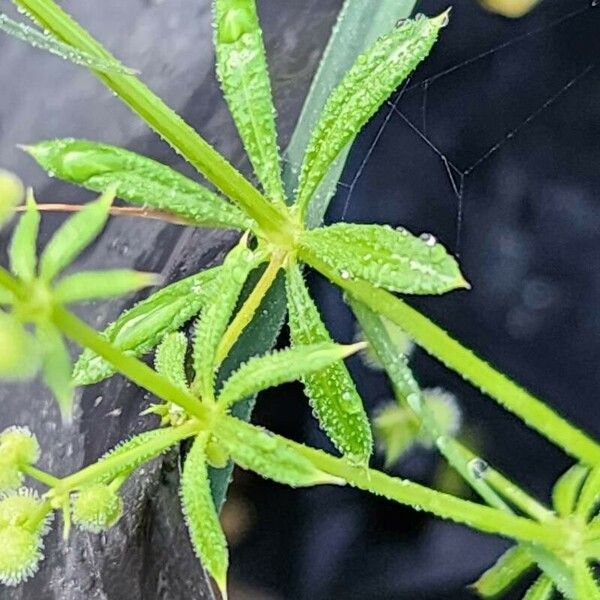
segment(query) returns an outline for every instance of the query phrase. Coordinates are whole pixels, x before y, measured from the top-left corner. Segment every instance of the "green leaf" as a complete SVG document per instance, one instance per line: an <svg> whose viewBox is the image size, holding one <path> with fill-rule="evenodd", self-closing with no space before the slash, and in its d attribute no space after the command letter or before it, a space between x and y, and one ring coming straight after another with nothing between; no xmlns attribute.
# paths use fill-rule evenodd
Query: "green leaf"
<svg viewBox="0 0 600 600"><path fill-rule="evenodd" d="M542 573L530 587L523 598L523 600L551 600L554 593L554 586L551 578Z"/></svg>
<svg viewBox="0 0 600 600"><path fill-rule="evenodd" d="M331 364L349 356L364 347L364 344L356 344L349 346L338 345L327 342L307 345L270 353L264 356L252 358L243 364L224 384L219 396L219 402L228 408L235 402L265 389L276 386L318 373Z"/></svg>
<svg viewBox="0 0 600 600"><path fill-rule="evenodd" d="M353 462L360 464L367 464L372 451L372 437L370 425L359 395L344 363L340 360L321 372L303 378L306 393L316 416L321 426L338 449ZM290 332L293 344L298 346L332 341L315 305L309 294L298 266L294 264L287 269L287 289Z"/></svg>
<svg viewBox="0 0 600 600"><path fill-rule="evenodd" d="M359 0L346 0L343 4L320 62L289 144L285 152L286 159L283 166L283 175L285 186L289 196L293 195L298 183L297 170L302 161L313 130L322 112L328 97L360 54L375 42L379 36L389 32L390 28L401 19L410 17L417 0L379 0L376 5ZM306 223L309 228L320 226L327 207L336 190L352 144L350 143L340 153L331 166L309 205L306 217Z"/></svg>
<svg viewBox="0 0 600 600"><path fill-rule="evenodd" d="M82 210L71 217L57 230L46 246L41 256L40 261L39 275L42 280L48 282L52 280L67 266L97 237L104 227L109 215L109 210L114 198L114 189L109 189L96 200L86 205Z"/></svg>
<svg viewBox="0 0 600 600"><path fill-rule="evenodd" d="M191 539L196 555L218 585L222 595L226 597L228 558L227 542L220 524L216 508L212 497L208 475L206 451L207 435L202 433L195 440L185 461L181 483L181 496L183 509Z"/></svg>
<svg viewBox="0 0 600 600"><path fill-rule="evenodd" d="M590 566L585 561L579 561L574 566L575 596L578 600L600 600L600 589Z"/></svg>
<svg viewBox="0 0 600 600"><path fill-rule="evenodd" d="M43 362L42 369L44 381L53 393L59 405L63 419L70 422L73 399L73 386L71 378L71 361L68 349L60 331L50 323L44 323L37 326L36 336L43 350Z"/></svg>
<svg viewBox="0 0 600 600"><path fill-rule="evenodd" d="M342 481L316 468L311 462L295 449L287 444L284 439L267 431L234 418L230 417L221 420L218 429L214 434L230 455L233 461L244 469L253 471L265 478L293 487L305 487L323 484L343 484Z"/></svg>
<svg viewBox="0 0 600 600"><path fill-rule="evenodd" d="M561 516L566 516L571 514L575 508L581 487L589 471L587 467L576 464L570 468L558 479L553 488L552 492L553 506L555 511Z"/></svg>
<svg viewBox="0 0 600 600"><path fill-rule="evenodd" d="M23 147L45 170L62 179L100 193L113 184L118 197L128 202L145 207L167 212L181 217L184 221L201 226L247 229L254 223L237 208L203 186L158 162L118 147L83 140L66 138L41 142L35 145Z"/></svg>
<svg viewBox="0 0 600 600"><path fill-rule="evenodd" d="M207 293L207 301L196 326L193 349L193 362L195 373L195 379L192 385L192 390L203 398L214 398L214 386L215 372L217 367L216 356L218 345L226 329L235 308L243 286L250 272L262 262L262 256L247 249L247 240L245 236L227 256L217 277L213 280Z"/></svg>
<svg viewBox="0 0 600 600"><path fill-rule="evenodd" d="M269 198L283 204L284 195L275 121L275 114L261 28L259 23L254 0L214 0L217 72L226 100L255 172Z"/></svg>
<svg viewBox="0 0 600 600"><path fill-rule="evenodd" d="M596 466L590 471L588 476L581 488L575 511L577 515L581 516L586 520L591 518L600 501L600 466Z"/></svg>
<svg viewBox="0 0 600 600"><path fill-rule="evenodd" d="M54 288L54 295L59 302L66 303L80 302L97 299L105 299L129 294L143 288L153 286L160 282L160 278L157 274L124 269L120 270L115 270L101 271L84 271L67 276L57 282Z"/></svg>
<svg viewBox="0 0 600 600"><path fill-rule="evenodd" d="M319 259L338 272L342 279L360 279L365 280L377 287L408 294L440 294L456 288L467 286L456 262L432 236L416 237L404 229L397 230L385 225L369 225L338 223L333 225L305 232L300 241L301 247L318 256Z"/></svg>
<svg viewBox="0 0 600 600"><path fill-rule="evenodd" d="M483 573L473 586L479 595L485 598L495 597L508 589L531 568L536 564L528 552L520 546L514 546L501 555L492 567Z"/></svg>
<svg viewBox="0 0 600 600"><path fill-rule="evenodd" d="M42 32L25 24L11 19L6 14L0 14L0 30L36 48L47 51L68 61L98 71L108 73L131 74L135 71L126 67L114 59L109 60L96 57L63 42L48 32Z"/></svg>
<svg viewBox="0 0 600 600"><path fill-rule="evenodd" d="M14 209L21 203L24 193L24 189L21 181L13 174L7 171L0 169L0 227L12 216Z"/></svg>
<svg viewBox="0 0 600 600"><path fill-rule="evenodd" d="M303 215L310 200L335 159L392 93L428 54L437 39L439 31L447 22L448 17L446 12L434 18L421 18L403 21L394 30L380 38L365 53L360 56L330 96L316 125L307 148L300 175L297 202Z"/></svg>
<svg viewBox="0 0 600 600"><path fill-rule="evenodd" d="M0 305L12 305L14 302L15 298L12 292L9 291L4 288L0 287Z"/></svg>
<svg viewBox="0 0 600 600"><path fill-rule="evenodd" d="M31 188L27 192L27 206L26 211L21 217L14 231L9 250L10 267L12 272L23 281L31 281L35 276L37 261L37 250L36 246L39 228L40 216Z"/></svg>
<svg viewBox="0 0 600 600"><path fill-rule="evenodd" d="M0 380L19 380L28 379L35 376L40 365L40 355L37 342L25 329L21 323L11 314L0 311L0 367Z"/></svg>
<svg viewBox="0 0 600 600"><path fill-rule="evenodd" d="M167 378L174 384L183 388L187 388L187 378L185 372L185 361L188 344L187 337L181 332L175 332L167 334L157 349L155 359L155 367L158 372Z"/></svg>
<svg viewBox="0 0 600 600"><path fill-rule="evenodd" d="M206 290L221 268L220 266L206 270L165 287L124 312L103 331L103 336L120 349L133 356L140 356L148 352L158 344L165 335L178 329L198 313L206 300ZM110 376L114 371L113 367L106 361L87 348L80 356L74 367L73 379L76 385L84 385L98 382Z"/></svg>

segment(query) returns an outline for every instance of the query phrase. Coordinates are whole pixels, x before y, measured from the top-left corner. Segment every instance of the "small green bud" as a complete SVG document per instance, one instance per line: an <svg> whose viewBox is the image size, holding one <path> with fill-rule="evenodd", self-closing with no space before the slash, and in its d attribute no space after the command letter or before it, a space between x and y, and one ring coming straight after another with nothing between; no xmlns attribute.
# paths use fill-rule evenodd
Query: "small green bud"
<svg viewBox="0 0 600 600"><path fill-rule="evenodd" d="M24 188L22 183L16 176L9 172L0 169L0 226L11 216L16 206L22 201L24 194Z"/></svg>
<svg viewBox="0 0 600 600"><path fill-rule="evenodd" d="M20 526L13 525L6 527L0 528L0 570L0 582L8 586L15 586L31 577L36 571L39 563L42 558L42 541L40 533L31 531Z"/></svg>
<svg viewBox="0 0 600 600"><path fill-rule="evenodd" d="M434 417L439 433L449 436L453 436L457 434L460 429L462 422L462 417L461 410L455 396L449 392L439 387L424 389L422 392L424 400ZM419 436L419 440L422 445L429 447L433 446L433 441L427 431L422 428Z"/></svg>
<svg viewBox="0 0 600 600"><path fill-rule="evenodd" d="M78 493L73 501L72 507L73 513L73 521L82 529L96 533L98 533L109 528L117 522L121 516L123 511L123 503L121 498L116 491L112 490L108 485L100 484L96 484L82 490Z"/></svg>
<svg viewBox="0 0 600 600"><path fill-rule="evenodd" d="M409 358L414 348L414 344L411 338L406 334L404 330L388 319L381 317L381 320L393 346L397 350L398 354ZM360 355L363 362L366 366L374 370L384 370L384 366L379 359L371 345L361 351ZM355 342L364 341L364 336L362 330L357 324L355 336Z"/></svg>
<svg viewBox="0 0 600 600"><path fill-rule="evenodd" d="M40 507L41 503L38 497L28 489L24 488L17 493L4 496L0 500L0 529L12 526L23 526L27 522L29 518L35 514Z"/></svg>
<svg viewBox="0 0 600 600"><path fill-rule="evenodd" d="M6 429L0 434L0 461L6 464L21 465L26 465L35 464L39 458L40 453L40 449L36 436L26 427L13 426Z"/></svg>
<svg viewBox="0 0 600 600"><path fill-rule="evenodd" d="M207 460L210 465L215 468L224 468L227 464L229 460L229 455L222 445L219 444L217 440L211 439L208 443L206 447L206 452Z"/></svg>

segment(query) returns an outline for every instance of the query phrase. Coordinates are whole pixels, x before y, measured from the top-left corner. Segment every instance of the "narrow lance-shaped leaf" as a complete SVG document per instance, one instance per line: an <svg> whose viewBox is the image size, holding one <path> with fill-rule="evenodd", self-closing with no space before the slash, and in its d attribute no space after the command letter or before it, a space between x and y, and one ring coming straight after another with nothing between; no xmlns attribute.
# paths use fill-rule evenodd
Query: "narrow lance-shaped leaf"
<svg viewBox="0 0 600 600"><path fill-rule="evenodd" d="M467 285L454 258L430 235L416 237L403 228L397 230L385 225L337 223L333 225L305 232L300 241L301 247L335 270L342 279L350 280L356 278L367 281L373 285L392 291L410 294L441 294Z"/></svg>
<svg viewBox="0 0 600 600"><path fill-rule="evenodd" d="M71 413L73 397L73 385L71 379L71 360L67 346L59 330L50 323L44 323L37 326L36 336L43 350L43 363L42 368L44 381L53 393L59 405L63 418L69 421L71 417Z"/></svg>
<svg viewBox="0 0 600 600"><path fill-rule="evenodd" d="M545 574L541 574L530 587L523 598L523 600L551 600L554 594L554 586L551 578Z"/></svg>
<svg viewBox="0 0 600 600"><path fill-rule="evenodd" d="M39 345L33 337L13 315L0 310L0 379L7 380L23 380L35 376L40 365Z"/></svg>
<svg viewBox="0 0 600 600"><path fill-rule="evenodd" d="M300 175L297 201L303 214L309 201L334 160L392 93L428 54L437 39L439 31L447 22L447 12L433 18L420 18L402 21L393 31L381 37L364 53L359 57L330 96L316 125L307 148Z"/></svg>
<svg viewBox="0 0 600 600"><path fill-rule="evenodd" d="M243 286L249 274L262 260L261 256L247 248L247 240L245 236L238 245L228 254L217 277L213 280L207 293L207 301L196 327L193 350L193 361L195 372L195 379L192 385L193 391L205 398L214 398L214 383L216 364L216 354L219 343L226 329L239 297Z"/></svg>
<svg viewBox="0 0 600 600"><path fill-rule="evenodd" d="M253 471L261 476L292 487L304 487L325 484L343 484L343 481L324 472L315 467L308 459L294 448L286 444L285 440L267 431L233 418L229 417L221 420L215 435L219 441L230 455L233 461L244 469Z"/></svg>
<svg viewBox="0 0 600 600"><path fill-rule="evenodd" d="M536 564L528 552L522 546L514 546L502 554L493 566L484 572L472 586L481 597L486 598L491 598L496 597L503 592L509 589L513 585L530 569Z"/></svg>
<svg viewBox="0 0 600 600"><path fill-rule="evenodd" d="M187 380L185 372L185 363L188 341L184 333L180 332L174 332L167 335L157 349L155 360L155 367L158 372L169 379L174 384L183 388L187 388Z"/></svg>
<svg viewBox="0 0 600 600"><path fill-rule="evenodd" d="M239 209L208 189L174 170L156 161L121 148L79 139L66 138L41 142L24 148L46 171L62 179L100 193L113 184L118 197L130 203L176 215L186 222L202 226L244 229L251 227L253 222Z"/></svg>
<svg viewBox="0 0 600 600"><path fill-rule="evenodd" d="M165 287L124 312L103 331L103 336L120 349L134 356L140 356L148 352L158 344L165 335L178 329L197 314L206 300L206 291L209 284L220 270L220 266L206 270ZM74 367L73 378L76 385L84 385L99 382L114 373L114 368L105 360L87 348L80 356Z"/></svg>
<svg viewBox="0 0 600 600"><path fill-rule="evenodd" d="M575 508L581 487L589 471L588 468L582 465L574 465L569 469L558 479L553 488L552 495L553 505L556 512L563 517L571 514Z"/></svg>
<svg viewBox="0 0 600 600"><path fill-rule="evenodd" d="M203 565L214 579L225 598L226 592L228 561L227 541L220 525L217 511L212 496L206 461L206 454L207 434L201 434L195 440L190 451L185 460L181 484L181 496L183 509L194 550Z"/></svg>
<svg viewBox="0 0 600 600"><path fill-rule="evenodd" d="M275 113L261 29L256 11L255 0L216 0L214 4L215 18L215 40L217 72L226 100L255 172L269 198L277 202L283 202L284 195L275 121Z"/></svg>
<svg viewBox="0 0 600 600"><path fill-rule="evenodd" d="M130 270L120 270L116 269L103 271L84 271L67 276L57 282L54 288L54 295L57 300L64 303L79 302L95 299L105 299L125 295L141 289L155 285L161 280L157 274Z"/></svg>
<svg viewBox="0 0 600 600"><path fill-rule="evenodd" d="M600 600L600 589L596 580L592 569L585 561L581 560L574 565L575 598L583 600Z"/></svg>
<svg viewBox="0 0 600 600"><path fill-rule="evenodd" d="M370 425L359 395L344 363L340 360L319 373L303 377L306 393L320 425L338 449L352 461L358 464L367 464L372 451L372 435ZM303 277L297 265L293 263L288 269L286 279L290 329L293 345L303 345L324 342L333 342L304 283Z"/></svg>
<svg viewBox="0 0 600 600"><path fill-rule="evenodd" d="M365 347L363 343L346 346L323 342L274 352L261 357L253 357L241 366L224 384L219 396L219 401L225 406L230 406L235 402L265 389L317 373L326 367Z"/></svg>
<svg viewBox="0 0 600 600"><path fill-rule="evenodd" d="M108 218L110 206L114 198L114 189L109 189L96 200L86 205L82 210L71 217L57 230L46 246L40 258L39 277L48 283L55 277L67 266L94 240L104 227Z"/></svg>
<svg viewBox="0 0 600 600"><path fill-rule="evenodd" d="M25 281L31 281L35 276L37 260L37 249L36 245L37 241L40 219L40 215L33 195L33 191L30 188L27 192L27 205L25 213L21 216L20 220L14 231L9 250L10 269L16 276Z"/></svg>
<svg viewBox="0 0 600 600"><path fill-rule="evenodd" d="M10 172L0 169L0 227L12 216L14 210L22 200L24 192L23 186L20 180Z"/></svg>
<svg viewBox="0 0 600 600"><path fill-rule="evenodd" d="M106 73L131 74L135 71L123 65L115 59L107 60L87 53L63 42L50 33L40 31L23 23L13 20L4 14L0 14L0 30L34 47L49 52L75 64Z"/></svg>
<svg viewBox="0 0 600 600"><path fill-rule="evenodd" d="M582 485L575 512L587 520L592 516L594 511L600 503L600 466L596 466L590 471L588 476Z"/></svg>

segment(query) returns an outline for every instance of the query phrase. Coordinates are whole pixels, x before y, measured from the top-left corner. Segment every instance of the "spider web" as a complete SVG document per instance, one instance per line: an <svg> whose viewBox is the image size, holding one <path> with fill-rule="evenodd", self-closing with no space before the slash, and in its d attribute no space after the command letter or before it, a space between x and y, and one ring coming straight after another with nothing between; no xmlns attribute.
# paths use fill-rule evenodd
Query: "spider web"
<svg viewBox="0 0 600 600"><path fill-rule="evenodd" d="M526 114L508 119L509 125L500 137L492 141L474 157L463 159L454 155L460 152L446 151L433 132L433 121L430 116L431 92L445 79L454 82L459 74L480 63L493 59L501 52L503 61L510 54L509 50L523 44L543 44L545 34L552 30L596 18L600 15L599 0L591 0L557 16L543 24L508 38L426 77L419 79L419 72L400 89L381 112L379 124L371 141L361 158L354 156L352 162L359 162L349 178L347 166L343 181L339 181L337 205L341 207L341 220L345 220L362 178L367 171L382 138L392 123L399 121L411 132L415 143L424 145L440 163L447 180L447 190L456 207L454 253L460 256L465 210L465 199L469 183L480 168L497 156L506 146L514 142L516 138L527 135L528 127L552 107L558 104L585 79L597 72L599 57L592 55L587 55L575 71L557 75L547 86L549 90L541 100L526 108ZM413 104L418 107L410 115L408 97L413 97ZM527 82L514 82L517 94L519 85L527 86ZM460 30L451 33L460 37ZM550 0L542 2L541 10ZM548 8L555 9L558 3Z"/></svg>

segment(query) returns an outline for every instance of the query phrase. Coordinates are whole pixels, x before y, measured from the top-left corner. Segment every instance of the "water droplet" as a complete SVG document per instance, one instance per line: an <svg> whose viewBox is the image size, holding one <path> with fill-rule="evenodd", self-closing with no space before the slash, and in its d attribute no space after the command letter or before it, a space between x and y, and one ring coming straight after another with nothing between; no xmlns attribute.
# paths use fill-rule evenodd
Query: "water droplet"
<svg viewBox="0 0 600 600"><path fill-rule="evenodd" d="M345 280L349 280L350 278L350 274L348 270L342 269L340 272L340 277Z"/></svg>
<svg viewBox="0 0 600 600"><path fill-rule="evenodd" d="M469 462L468 466L471 471L476 479L480 479L484 477L487 470L488 470L489 466L487 462L480 458L475 458Z"/></svg>
<svg viewBox="0 0 600 600"><path fill-rule="evenodd" d="M426 233L420 234L420 238L427 246L432 247L436 245L437 241L437 239L432 234Z"/></svg>

